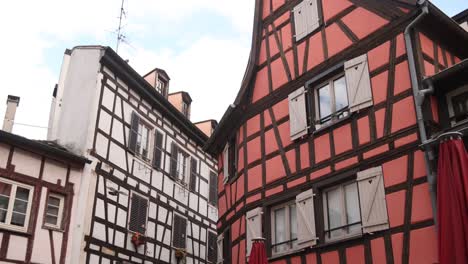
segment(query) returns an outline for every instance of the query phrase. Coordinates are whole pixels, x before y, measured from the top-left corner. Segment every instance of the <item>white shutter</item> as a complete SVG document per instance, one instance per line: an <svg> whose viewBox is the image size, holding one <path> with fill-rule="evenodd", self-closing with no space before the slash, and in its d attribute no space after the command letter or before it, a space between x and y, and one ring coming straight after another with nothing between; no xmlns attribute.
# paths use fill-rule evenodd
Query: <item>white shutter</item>
<svg viewBox="0 0 468 264"><path fill-rule="evenodd" d="M229 144L226 144L226 145L223 151L223 167L224 179L224 183L226 183L229 178Z"/></svg>
<svg viewBox="0 0 468 264"><path fill-rule="evenodd" d="M368 63L366 54L365 54L345 62L345 71L348 94L348 97L350 112L355 112L373 105L371 86L370 80Z"/></svg>
<svg viewBox="0 0 468 264"><path fill-rule="evenodd" d="M389 228L384 186L382 168L380 167L376 167L363 171L357 173L357 177L361 211L363 233L371 233Z"/></svg>
<svg viewBox="0 0 468 264"><path fill-rule="evenodd" d="M306 100L305 92L305 88L301 87L292 93L288 96L289 102L290 131L290 135L292 140L299 138L307 134L308 128L307 123Z"/></svg>
<svg viewBox="0 0 468 264"><path fill-rule="evenodd" d="M297 224L298 248L310 247L311 246L316 245L318 239L316 235L315 219L314 210L314 195L312 189L299 194L296 197L296 202Z"/></svg>
<svg viewBox="0 0 468 264"><path fill-rule="evenodd" d="M262 208L259 207L248 212L247 211L246 218L246 228L247 232L246 237L247 241L246 242L247 249L246 250L246 256L249 256L250 254L251 249L252 245L252 240L257 238L261 238L262 236Z"/></svg>
<svg viewBox="0 0 468 264"><path fill-rule="evenodd" d="M222 263L224 259L223 254L223 242L224 238L223 234L222 234L218 236L217 243L217 263Z"/></svg>
<svg viewBox="0 0 468 264"><path fill-rule="evenodd" d="M307 19L306 8L307 1L303 1L293 8L293 12L295 29L295 35L296 41L298 41L305 37L308 33L307 32Z"/></svg>
<svg viewBox="0 0 468 264"><path fill-rule="evenodd" d="M318 10L318 0L305 0L304 3L305 3L304 8L305 8L307 29L307 34L309 34L315 30L320 26L320 22Z"/></svg>

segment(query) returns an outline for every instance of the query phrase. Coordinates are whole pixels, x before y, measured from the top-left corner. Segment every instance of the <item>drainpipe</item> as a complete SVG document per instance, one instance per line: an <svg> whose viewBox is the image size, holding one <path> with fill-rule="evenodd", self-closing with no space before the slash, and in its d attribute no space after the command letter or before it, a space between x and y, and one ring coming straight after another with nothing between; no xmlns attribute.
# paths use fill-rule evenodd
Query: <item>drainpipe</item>
<svg viewBox="0 0 468 264"><path fill-rule="evenodd" d="M404 32L405 41L406 45L406 49L408 56L409 67L412 87L416 110L417 123L422 144L428 140L425 128L422 109L422 104L423 104L425 95L433 92L433 88L431 83L429 83L429 89L424 90L420 90L419 78L416 69L416 63L414 53L414 47L412 37L416 26L423 18L429 14L428 2L424 0L420 2L422 6L421 12L406 28ZM436 185L436 174L430 165L435 158L433 150L430 146L424 147L424 156L430 195L434 221L436 222L437 210Z"/></svg>

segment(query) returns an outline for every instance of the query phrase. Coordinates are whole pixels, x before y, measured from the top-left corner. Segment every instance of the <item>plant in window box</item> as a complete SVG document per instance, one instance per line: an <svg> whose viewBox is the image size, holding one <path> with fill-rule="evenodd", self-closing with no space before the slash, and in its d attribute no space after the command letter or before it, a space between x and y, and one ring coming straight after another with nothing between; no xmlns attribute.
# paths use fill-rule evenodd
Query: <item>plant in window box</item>
<svg viewBox="0 0 468 264"><path fill-rule="evenodd" d="M132 235L131 241L135 248L136 249L141 245L145 244L146 242L145 236L138 232L137 232Z"/></svg>
<svg viewBox="0 0 468 264"><path fill-rule="evenodd" d="M184 248L176 248L175 251L175 255L176 259L180 261L180 260L185 259L185 258L187 254L186 249Z"/></svg>

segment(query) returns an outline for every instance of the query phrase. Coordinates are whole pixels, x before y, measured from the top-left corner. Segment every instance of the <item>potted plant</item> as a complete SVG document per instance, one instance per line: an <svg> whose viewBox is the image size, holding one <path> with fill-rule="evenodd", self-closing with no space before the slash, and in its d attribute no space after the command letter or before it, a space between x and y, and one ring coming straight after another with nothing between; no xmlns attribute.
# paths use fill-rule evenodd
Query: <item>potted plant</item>
<svg viewBox="0 0 468 264"><path fill-rule="evenodd" d="M141 245L145 244L146 242L144 235L138 232L137 232L132 235L131 241L135 248L136 249Z"/></svg>

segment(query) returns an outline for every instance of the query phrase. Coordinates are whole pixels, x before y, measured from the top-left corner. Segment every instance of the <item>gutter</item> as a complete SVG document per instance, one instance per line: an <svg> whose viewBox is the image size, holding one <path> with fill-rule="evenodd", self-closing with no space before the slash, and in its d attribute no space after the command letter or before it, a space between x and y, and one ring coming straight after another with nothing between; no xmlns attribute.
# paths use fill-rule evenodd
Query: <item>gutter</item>
<svg viewBox="0 0 468 264"><path fill-rule="evenodd" d="M416 64L414 48L414 44L412 38L414 35L414 29L429 13L429 1L423 0L419 3L422 5L421 12L405 29L404 34L405 41L410 73L412 88L416 111L417 122L420 138L423 144L428 140L423 117L422 105L424 101L425 95L433 92L433 86L431 82L429 84L429 89L421 90L420 89L419 77L416 70ZM431 168L431 164L435 157L433 149L427 145L423 150L424 150L425 165L426 169L433 214L434 222L436 222L437 210L437 195L436 176L436 172Z"/></svg>

